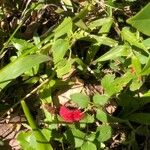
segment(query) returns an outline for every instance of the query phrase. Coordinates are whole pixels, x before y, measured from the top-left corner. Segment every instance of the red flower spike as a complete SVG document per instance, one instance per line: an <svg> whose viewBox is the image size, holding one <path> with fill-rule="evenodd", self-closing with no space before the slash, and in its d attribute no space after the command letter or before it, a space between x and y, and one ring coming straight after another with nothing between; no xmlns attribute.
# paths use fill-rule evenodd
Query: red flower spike
<svg viewBox="0 0 150 150"><path fill-rule="evenodd" d="M60 115L64 120L64 121L68 122L72 123L70 122L75 122L79 121L83 118L83 114L80 110L76 109L75 110L71 110L65 106L61 106L60 109L59 113Z"/></svg>

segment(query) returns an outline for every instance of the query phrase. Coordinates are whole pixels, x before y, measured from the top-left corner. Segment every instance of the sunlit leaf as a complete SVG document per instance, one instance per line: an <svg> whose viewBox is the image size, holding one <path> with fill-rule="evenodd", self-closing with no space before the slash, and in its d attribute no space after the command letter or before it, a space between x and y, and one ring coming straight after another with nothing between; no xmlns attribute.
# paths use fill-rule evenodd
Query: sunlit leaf
<svg viewBox="0 0 150 150"><path fill-rule="evenodd" d="M121 32L121 34L124 40L129 42L130 44L135 46L146 51L147 51L147 50L143 43L140 41L139 40L136 36L135 33L132 33L129 28L125 27L124 27Z"/></svg>
<svg viewBox="0 0 150 150"><path fill-rule="evenodd" d="M150 36L150 30L149 26L150 22L150 14L149 16L150 12L150 3L148 3L141 11L134 16L128 19L127 22L132 25L132 26L136 28L143 33Z"/></svg>
<svg viewBox="0 0 150 150"><path fill-rule="evenodd" d="M66 17L63 21L54 31L55 35L54 36L55 39L59 38L61 36L66 34L68 37L71 36L72 32L72 19L70 17Z"/></svg>
<svg viewBox="0 0 150 150"><path fill-rule="evenodd" d="M88 105L89 101L89 97L81 93L76 93L71 95L71 100L76 103L77 103L79 107L86 108Z"/></svg>
<svg viewBox="0 0 150 150"><path fill-rule="evenodd" d="M16 78L25 72L29 70L33 67L41 63L49 60L49 57L44 55L34 54L36 55L30 55L22 57L20 57L0 70L0 86L1 90L3 88L14 79Z"/></svg>
<svg viewBox="0 0 150 150"><path fill-rule="evenodd" d="M97 150L96 145L93 143L89 141L85 142L81 147L81 150Z"/></svg>
<svg viewBox="0 0 150 150"><path fill-rule="evenodd" d="M100 18L102 19L98 19L93 21L88 24L88 27L92 30L95 28L99 27L107 23L110 23L112 20L112 18Z"/></svg>
<svg viewBox="0 0 150 150"><path fill-rule="evenodd" d="M106 53L100 57L96 60L94 61L97 62L103 61L112 60L120 56L125 56L129 54L130 53L129 48L129 47L124 45L121 45L117 46L111 49Z"/></svg>
<svg viewBox="0 0 150 150"><path fill-rule="evenodd" d="M98 132L99 130L99 137L97 139L101 142L102 142L106 141L112 137L112 130L111 126L107 125L102 125L98 127L97 130Z"/></svg>
<svg viewBox="0 0 150 150"><path fill-rule="evenodd" d="M141 75L149 75L150 73L150 55L149 58L146 64L141 72Z"/></svg>
<svg viewBox="0 0 150 150"><path fill-rule="evenodd" d="M53 60L55 64L62 60L63 58L70 46L69 45L69 41L68 41L64 39L59 39L55 41L52 47L53 59Z"/></svg>
<svg viewBox="0 0 150 150"><path fill-rule="evenodd" d="M109 96L105 95L95 94L93 97L93 101L95 104L104 105L108 102Z"/></svg>

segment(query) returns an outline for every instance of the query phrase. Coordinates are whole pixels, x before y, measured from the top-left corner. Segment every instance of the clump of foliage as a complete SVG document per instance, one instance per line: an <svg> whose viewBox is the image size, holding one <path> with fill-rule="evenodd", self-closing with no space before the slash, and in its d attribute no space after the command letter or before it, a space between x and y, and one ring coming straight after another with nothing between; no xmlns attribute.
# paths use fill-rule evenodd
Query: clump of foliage
<svg viewBox="0 0 150 150"><path fill-rule="evenodd" d="M41 1L27 3L22 11L20 3L17 0L13 10L19 14L14 28L9 25L9 29L3 26L0 30L0 35L4 37L2 42L3 46L0 52L1 56L0 85L2 96L14 92L16 96L11 98L16 100L12 106L14 108L20 104L29 124L30 128L27 132L23 131L18 134L17 138L22 148L26 150L77 149L85 150L108 149L138 149L146 147L149 135L150 115L149 109L150 97L149 85L150 63L150 30L149 26L150 20L150 3L144 2L137 8L138 0L130 1L128 0L120 2L111 0L101 2L96 0L86 1L78 1L62 0L61 2ZM102 91L86 92L86 90L70 94L70 99L66 102L62 104L58 98L58 91L61 92L73 87L76 83L75 78L82 80L83 87L91 85L98 86ZM3 7L10 6L4 2L1 14L3 20L2 25L8 17L4 15L3 11L8 11ZM52 24L46 15L47 10L55 20ZM40 110L42 116L33 111L34 107ZM39 107L33 106L29 106L32 100ZM9 30L9 36L3 33ZM37 117L39 121L35 120Z"/></svg>

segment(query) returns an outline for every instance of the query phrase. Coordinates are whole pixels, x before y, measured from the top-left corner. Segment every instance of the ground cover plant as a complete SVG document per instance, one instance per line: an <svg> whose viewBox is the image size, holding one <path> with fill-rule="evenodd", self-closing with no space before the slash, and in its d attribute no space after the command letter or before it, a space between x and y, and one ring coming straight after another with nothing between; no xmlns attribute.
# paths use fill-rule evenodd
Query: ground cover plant
<svg viewBox="0 0 150 150"><path fill-rule="evenodd" d="M1 149L48 150L112 150L124 149L127 150L145 150L150 148L150 131L149 127L150 123L150 92L149 88L150 60L150 5L149 1L135 0L87 0L63 0L59 1L45 0L13 0L13 4L10 0L2 1L0 3L0 48L0 110L1 119L0 140L0 145Z"/></svg>

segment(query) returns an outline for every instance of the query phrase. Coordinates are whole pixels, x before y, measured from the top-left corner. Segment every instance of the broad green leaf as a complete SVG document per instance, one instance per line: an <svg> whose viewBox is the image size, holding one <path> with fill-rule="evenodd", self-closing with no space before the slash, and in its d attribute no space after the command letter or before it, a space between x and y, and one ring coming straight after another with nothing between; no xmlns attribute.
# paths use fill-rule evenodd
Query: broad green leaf
<svg viewBox="0 0 150 150"><path fill-rule="evenodd" d="M85 134L87 133L80 131L80 130L73 127L74 128L71 128L72 133L74 137L75 143L75 147L78 148L76 147L81 147L85 139Z"/></svg>
<svg viewBox="0 0 150 150"><path fill-rule="evenodd" d="M93 21L88 24L88 27L92 30L99 27L104 25L104 24L112 22L112 18L100 18L102 19L98 19Z"/></svg>
<svg viewBox="0 0 150 150"><path fill-rule="evenodd" d="M54 31L54 38L56 39L62 36L62 35L66 35L65 34L69 37L71 36L72 32L72 19L70 17L66 17L63 21Z"/></svg>
<svg viewBox="0 0 150 150"><path fill-rule="evenodd" d="M133 50L134 53L139 60L141 64L141 65L145 65L146 64L148 60L148 56L144 55L141 53L137 51Z"/></svg>
<svg viewBox="0 0 150 150"><path fill-rule="evenodd" d="M150 12L150 3L148 3L141 11L134 16L128 19L127 22L140 31L145 34L149 36L150 36L150 30L149 26L150 22L150 14L149 16Z"/></svg>
<svg viewBox="0 0 150 150"><path fill-rule="evenodd" d="M0 70L0 88L2 89L9 83L14 79L16 78L25 72L29 70L33 67L41 63L49 60L49 57L44 55L36 54L34 55L30 55L22 57L20 57Z"/></svg>
<svg viewBox="0 0 150 150"><path fill-rule="evenodd" d="M47 149L52 150L52 147L49 142L43 134L39 128L38 130L38 128L35 121L34 120L29 109L24 100L23 101L22 99L21 104L22 107L28 122L29 122L29 124L33 131L33 133L36 139L37 143L37 148L41 150L43 150Z"/></svg>
<svg viewBox="0 0 150 150"><path fill-rule="evenodd" d="M59 39L57 40L56 40L52 46L53 60L55 64L62 60L70 46L69 45L69 41L68 41L64 39Z"/></svg>
<svg viewBox="0 0 150 150"><path fill-rule="evenodd" d="M43 128L41 131L42 133L45 137L47 141L50 141L52 131L48 128Z"/></svg>
<svg viewBox="0 0 150 150"><path fill-rule="evenodd" d="M108 140L112 137L112 130L111 126L107 125L102 125L98 127L97 128L97 133L99 130L99 135L97 139L97 140L101 142L104 142Z"/></svg>
<svg viewBox="0 0 150 150"><path fill-rule="evenodd" d="M104 123L107 123L108 121L108 117L107 113L106 113L103 111L99 109L97 109L96 114L96 118L100 121Z"/></svg>
<svg viewBox="0 0 150 150"><path fill-rule="evenodd" d="M93 143L89 141L85 142L84 143L81 147L81 150L97 150L96 145Z"/></svg>
<svg viewBox="0 0 150 150"><path fill-rule="evenodd" d="M84 30L88 30L88 28L85 23L84 23L82 19L81 19L75 23L76 26Z"/></svg>
<svg viewBox="0 0 150 150"><path fill-rule="evenodd" d="M66 65L62 67L57 69L56 71L57 73L57 77L60 78L64 75L70 72L72 67L72 64L68 62L69 63L64 64Z"/></svg>
<svg viewBox="0 0 150 150"><path fill-rule="evenodd" d="M38 148L38 142L37 144L36 139L32 131L25 132L24 131L20 132L17 136L17 140L22 148L24 150L37 150Z"/></svg>
<svg viewBox="0 0 150 150"><path fill-rule="evenodd" d="M101 83L104 89L106 95L107 93L110 97L111 96L116 93L120 91L120 87L115 84L114 82L115 78L114 80L115 76L116 75L112 75L108 74L109 75L105 75L101 81Z"/></svg>
<svg viewBox="0 0 150 150"><path fill-rule="evenodd" d="M40 99L42 102L43 103L49 103L49 105L52 101L51 89L52 87L51 88L50 84L51 83L47 84L44 86L43 87L40 91L39 94Z"/></svg>
<svg viewBox="0 0 150 150"><path fill-rule="evenodd" d="M94 141L96 137L96 133L92 131L90 135L89 133L86 137L86 140L90 142Z"/></svg>
<svg viewBox="0 0 150 150"><path fill-rule="evenodd" d="M31 43L26 41L26 40L14 38L12 39L11 40L11 41L13 45L18 51L17 53L18 55L19 56L30 49L34 47L36 47Z"/></svg>
<svg viewBox="0 0 150 150"><path fill-rule="evenodd" d="M108 22L104 24L103 24L98 33L98 34L102 34L103 36L107 36L107 35L109 32L113 24L113 19L111 19L110 22Z"/></svg>
<svg viewBox="0 0 150 150"><path fill-rule="evenodd" d="M70 96L72 101L78 104L78 106L84 108L88 107L89 99L89 97L88 96L81 93L77 93L73 94Z"/></svg>
<svg viewBox="0 0 150 150"><path fill-rule="evenodd" d="M134 77L134 75L129 71L128 70L125 74L120 77L116 78L113 84L114 84L115 88L116 86L119 91L118 92L122 90Z"/></svg>
<svg viewBox="0 0 150 150"><path fill-rule="evenodd" d="M82 120L80 122L82 126L82 123L93 123L94 121L94 115L86 114Z"/></svg>
<svg viewBox="0 0 150 150"><path fill-rule="evenodd" d="M95 104L102 105L102 106L106 104L108 102L109 96L105 95L95 94L93 97L93 101Z"/></svg>
<svg viewBox="0 0 150 150"><path fill-rule="evenodd" d="M136 36L134 32L133 34L128 27L124 27L121 32L122 37L124 40L129 42L130 44L135 46L146 51L147 51L147 50L143 43L140 41L139 40Z"/></svg>
<svg viewBox="0 0 150 150"><path fill-rule="evenodd" d="M126 119L137 123L143 124L150 125L150 113L134 113L128 116L127 117Z"/></svg>
<svg viewBox="0 0 150 150"><path fill-rule="evenodd" d="M24 73L25 76L32 76L32 77L36 75L34 74L37 74L39 70L39 65L37 65L33 67L29 70L25 72Z"/></svg>
<svg viewBox="0 0 150 150"><path fill-rule="evenodd" d="M92 6L92 4L88 4L90 5L86 5L80 12L79 10L79 14L78 12L74 18L73 17L74 22L76 22L80 20L80 19L84 19L89 11L91 10Z"/></svg>
<svg viewBox="0 0 150 150"><path fill-rule="evenodd" d="M129 72L131 71L126 72L123 76L122 74L122 76L115 79L115 75L109 74L104 76L101 82L102 85L104 89L106 95L107 94L108 96L112 96L112 95L117 93L121 91L126 85L127 84L131 81L134 76Z"/></svg>
<svg viewBox="0 0 150 150"><path fill-rule="evenodd" d="M106 45L111 47L119 45L118 44L118 42L112 39L105 36L89 35L89 37L96 40L98 44L101 44Z"/></svg>
<svg viewBox="0 0 150 150"><path fill-rule="evenodd" d="M131 59L132 61L132 66L135 71L135 74L138 75L139 75L139 74L141 71L141 64L138 58L138 56L137 58L134 54Z"/></svg>
<svg viewBox="0 0 150 150"><path fill-rule="evenodd" d="M142 41L142 42L147 49L150 49L150 38L148 38Z"/></svg>
<svg viewBox="0 0 150 150"><path fill-rule="evenodd" d="M100 57L96 60L93 62L98 62L103 61L112 60L120 56L125 56L129 55L130 51L129 47L128 47L124 45L120 45L118 46L117 46L111 49L106 53Z"/></svg>
<svg viewBox="0 0 150 150"><path fill-rule="evenodd" d="M141 87L143 83L142 80L141 80L137 77L133 79L131 85L130 86L130 90L133 91L140 89L140 87Z"/></svg>
<svg viewBox="0 0 150 150"><path fill-rule="evenodd" d="M149 58L146 64L141 72L141 75L149 75L150 73L150 55Z"/></svg>
<svg viewBox="0 0 150 150"><path fill-rule="evenodd" d="M41 41L39 36L36 32L33 36L33 38L34 42L38 49L40 49L42 46L42 44L40 44Z"/></svg>
<svg viewBox="0 0 150 150"><path fill-rule="evenodd" d="M72 59L68 60L64 61L66 60L62 61L64 62L63 66L61 66L57 65L57 69L56 70L58 78L60 78L64 75L70 72L72 68L72 64L74 63L75 59ZM60 63L61 63L61 62L60 61Z"/></svg>
<svg viewBox="0 0 150 150"><path fill-rule="evenodd" d="M150 90L148 91L142 95L144 96L142 97L148 97L149 96L150 98Z"/></svg>

